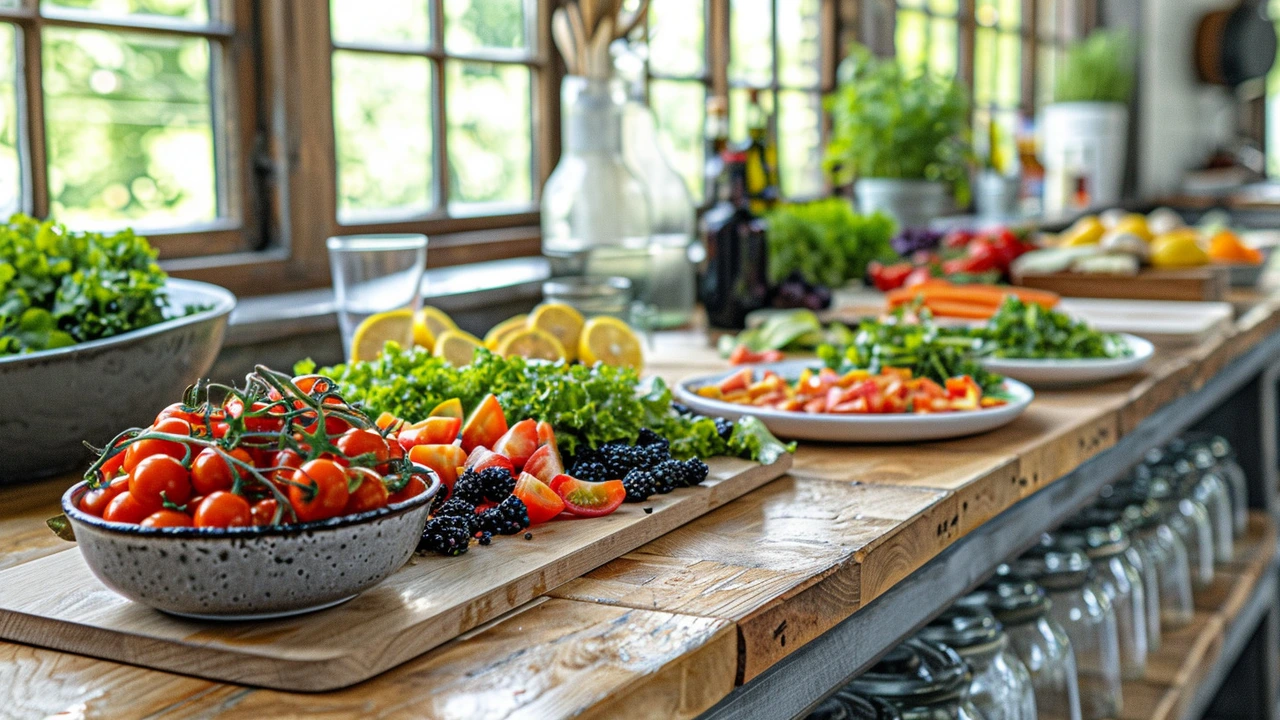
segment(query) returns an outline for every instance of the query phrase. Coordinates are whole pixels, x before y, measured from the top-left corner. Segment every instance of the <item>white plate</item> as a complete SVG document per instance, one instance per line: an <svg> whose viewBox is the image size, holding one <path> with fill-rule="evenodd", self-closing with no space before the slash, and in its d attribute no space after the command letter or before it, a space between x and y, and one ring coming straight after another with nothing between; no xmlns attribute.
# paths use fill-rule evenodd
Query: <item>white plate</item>
<svg viewBox="0 0 1280 720"><path fill-rule="evenodd" d="M1006 380L1005 387L1011 398L1009 404L980 410L931 414L902 413L898 414L837 415L786 411L742 405L704 398L695 393L696 388L717 383L743 368L728 372L688 379L676 385L675 394L679 402L702 414L735 419L748 415L759 418L774 434L782 438L842 442L905 442L946 439L987 432L1011 422L1023 412L1035 396L1031 388L1015 380ZM758 372L771 370L793 381L805 368L814 366L813 361L790 361L751 367Z"/></svg>
<svg viewBox="0 0 1280 720"><path fill-rule="evenodd" d="M992 372L1016 379L1037 387L1056 387L1098 383L1125 376L1142 369L1153 356L1154 348L1152 343L1142 338L1128 334L1120 334L1134 352L1130 357L1110 359L1071 359L1067 360L992 358L983 360L984 366Z"/></svg>

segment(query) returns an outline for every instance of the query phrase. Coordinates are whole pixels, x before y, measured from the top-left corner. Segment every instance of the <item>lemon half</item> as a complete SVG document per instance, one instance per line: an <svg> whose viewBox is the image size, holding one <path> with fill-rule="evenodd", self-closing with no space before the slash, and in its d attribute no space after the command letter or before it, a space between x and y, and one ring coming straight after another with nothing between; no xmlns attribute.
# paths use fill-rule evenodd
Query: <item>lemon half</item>
<svg viewBox="0 0 1280 720"><path fill-rule="evenodd" d="M579 359L584 363L590 365L600 361L612 365L628 366L640 371L644 364L641 342L636 334L625 322L609 316L600 316L588 320L583 327L579 340L578 351Z"/></svg>
<svg viewBox="0 0 1280 720"><path fill-rule="evenodd" d="M360 323L355 332L352 343L351 358L354 362L374 360L380 355L386 343L392 341L403 347L408 347L414 336L414 316L412 310L405 309L373 314Z"/></svg>

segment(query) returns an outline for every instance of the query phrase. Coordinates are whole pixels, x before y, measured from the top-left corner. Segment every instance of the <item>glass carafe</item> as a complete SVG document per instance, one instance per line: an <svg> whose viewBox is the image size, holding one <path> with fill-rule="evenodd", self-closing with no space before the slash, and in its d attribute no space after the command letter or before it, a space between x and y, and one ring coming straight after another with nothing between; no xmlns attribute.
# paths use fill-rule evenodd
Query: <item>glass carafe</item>
<svg viewBox="0 0 1280 720"><path fill-rule="evenodd" d="M621 135L624 92L622 82L569 76L562 81L562 154L559 162L547 181L542 194L542 252L551 259L553 275L621 276L630 279L635 297L647 298L651 268L650 249L651 228L649 203L645 187L623 160Z"/></svg>
<svg viewBox="0 0 1280 720"><path fill-rule="evenodd" d="M1047 539L1008 565L1013 575L1036 581L1046 589L1051 604L1049 612L1062 626L1070 638L1077 664L1082 717L1086 720L1100 720L1117 717L1122 708L1120 653L1115 611L1108 595L1094 579L1092 563L1083 552L1054 545Z"/></svg>
<svg viewBox="0 0 1280 720"><path fill-rule="evenodd" d="M970 670L964 660L950 647L912 637L893 649L868 670L849 684L846 689L861 695L880 699L894 706L904 720L986 720L969 699Z"/></svg>
<svg viewBox="0 0 1280 720"><path fill-rule="evenodd" d="M970 699L986 720L1035 720L1037 716L1034 692L1030 675L1026 667L1009 648L1009 638L988 608L960 603L945 611L920 631L919 636L951 647L967 662L971 670Z"/></svg>
<svg viewBox="0 0 1280 720"><path fill-rule="evenodd" d="M1110 599L1115 610L1121 662L1122 675L1125 679L1138 680L1145 676L1149 648L1147 631L1148 623L1145 586L1139 570L1130 559L1131 540L1121 522L1120 514L1088 509L1064 525L1054 536L1056 544L1084 551L1093 563L1098 583Z"/></svg>
<svg viewBox="0 0 1280 720"><path fill-rule="evenodd" d="M983 606L990 610L1004 627L1012 651L1023 663L1029 672L1035 699L1037 715L1040 720L1081 720L1079 688L1075 659L1070 640L1059 623L1048 615L1050 603L1043 588L1031 581L996 576L959 601L963 604Z"/></svg>

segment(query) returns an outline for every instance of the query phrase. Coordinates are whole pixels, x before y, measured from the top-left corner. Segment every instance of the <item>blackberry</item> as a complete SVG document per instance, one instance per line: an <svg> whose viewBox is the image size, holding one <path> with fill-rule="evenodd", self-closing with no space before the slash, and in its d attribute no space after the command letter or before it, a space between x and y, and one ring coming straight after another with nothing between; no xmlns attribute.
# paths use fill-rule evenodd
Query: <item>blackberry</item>
<svg viewBox="0 0 1280 720"><path fill-rule="evenodd" d="M458 479L454 487L454 495L474 506L486 501L499 502L511 495L516 481L504 467L491 467L477 473L471 469L466 470Z"/></svg>
<svg viewBox="0 0 1280 720"><path fill-rule="evenodd" d="M685 465L678 460L669 459L658 464L651 473L657 482L657 492L661 494L668 493L677 488L687 486Z"/></svg>
<svg viewBox="0 0 1280 720"><path fill-rule="evenodd" d="M486 531L484 532L478 533L478 543L483 546L489 546L491 543L492 533Z"/></svg>
<svg viewBox="0 0 1280 720"><path fill-rule="evenodd" d="M423 534L418 546L418 551L431 551L443 555L456 557L467 552L472 535L470 521L465 518L446 516L432 518L426 522Z"/></svg>
<svg viewBox="0 0 1280 720"><path fill-rule="evenodd" d="M642 502L658 491L658 481L650 471L636 469L629 472L622 479L623 486L626 491L626 502Z"/></svg>
<svg viewBox="0 0 1280 720"><path fill-rule="evenodd" d="M433 515L437 517L457 517L466 519L470 523L474 523L474 518L476 517L475 506L461 498L456 497L447 501L434 511Z"/></svg>
<svg viewBox="0 0 1280 720"><path fill-rule="evenodd" d="M682 403L676 402L672 402L671 407L674 412L678 415L688 416L693 414L692 409Z"/></svg>
<svg viewBox="0 0 1280 720"><path fill-rule="evenodd" d="M583 462L579 461L572 468L571 476L583 481L592 482L602 482L611 479L620 479L607 477L608 473L604 465L598 462Z"/></svg>
<svg viewBox="0 0 1280 720"><path fill-rule="evenodd" d="M685 474L684 478L686 486L692 486L699 485L706 480L709 472L708 466L699 458L692 458L682 462Z"/></svg>
<svg viewBox="0 0 1280 720"><path fill-rule="evenodd" d="M632 470L640 466L646 455L642 448L631 446L610 444L601 447L599 453L600 463L604 466L607 476L611 479L623 478Z"/></svg>
<svg viewBox="0 0 1280 720"><path fill-rule="evenodd" d="M647 428L642 428L639 432L636 445L650 447L658 447L669 453L670 443L666 438Z"/></svg>
<svg viewBox="0 0 1280 720"><path fill-rule="evenodd" d="M727 442L732 435L734 428L734 422L720 417L714 419L716 430L721 439Z"/></svg>
<svg viewBox="0 0 1280 720"><path fill-rule="evenodd" d="M529 527L530 523L526 506L520 499L514 496L509 496L496 506L479 514L476 528L480 531L504 535L514 535Z"/></svg>

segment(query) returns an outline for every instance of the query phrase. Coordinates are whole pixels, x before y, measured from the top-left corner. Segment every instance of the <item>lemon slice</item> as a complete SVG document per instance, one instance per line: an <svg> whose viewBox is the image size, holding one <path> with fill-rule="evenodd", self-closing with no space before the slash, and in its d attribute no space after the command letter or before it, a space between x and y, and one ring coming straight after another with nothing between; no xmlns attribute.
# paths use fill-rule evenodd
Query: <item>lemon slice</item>
<svg viewBox="0 0 1280 720"><path fill-rule="evenodd" d="M641 343L634 331L623 321L607 316L600 316L587 321L584 326L579 339L578 352L579 359L585 364L591 365L600 362L612 365L628 366L640 371L644 365Z"/></svg>
<svg viewBox="0 0 1280 720"><path fill-rule="evenodd" d="M360 323L355 332L352 343L351 358L354 362L367 361L378 358L388 340L406 347L413 337L414 316L412 310L404 309L374 314L370 316Z"/></svg>
<svg viewBox="0 0 1280 720"><path fill-rule="evenodd" d="M526 322L528 315L523 314L515 316L496 325L485 335L484 342L485 347L492 351L496 351L506 337L514 332L526 327Z"/></svg>
<svg viewBox="0 0 1280 720"><path fill-rule="evenodd" d="M554 336L568 352L575 354L584 323L583 315L574 308L564 303L545 303L538 306L528 318L528 327L542 330Z"/></svg>
<svg viewBox="0 0 1280 720"><path fill-rule="evenodd" d="M437 338L445 331L458 329L454 321L445 313L439 309L431 306L424 306L413 316L413 339L415 344L430 349L435 347Z"/></svg>
<svg viewBox="0 0 1280 720"><path fill-rule="evenodd" d="M460 367L468 365L472 362L475 349L484 347L482 341L469 333L456 329L446 329L437 338L433 350L433 354L443 358L448 362L456 367Z"/></svg>
<svg viewBox="0 0 1280 720"><path fill-rule="evenodd" d="M504 356L518 355L530 359L540 359L553 361L566 359L565 348L556 337L542 330L531 328L525 328L507 336L499 346L497 352Z"/></svg>

